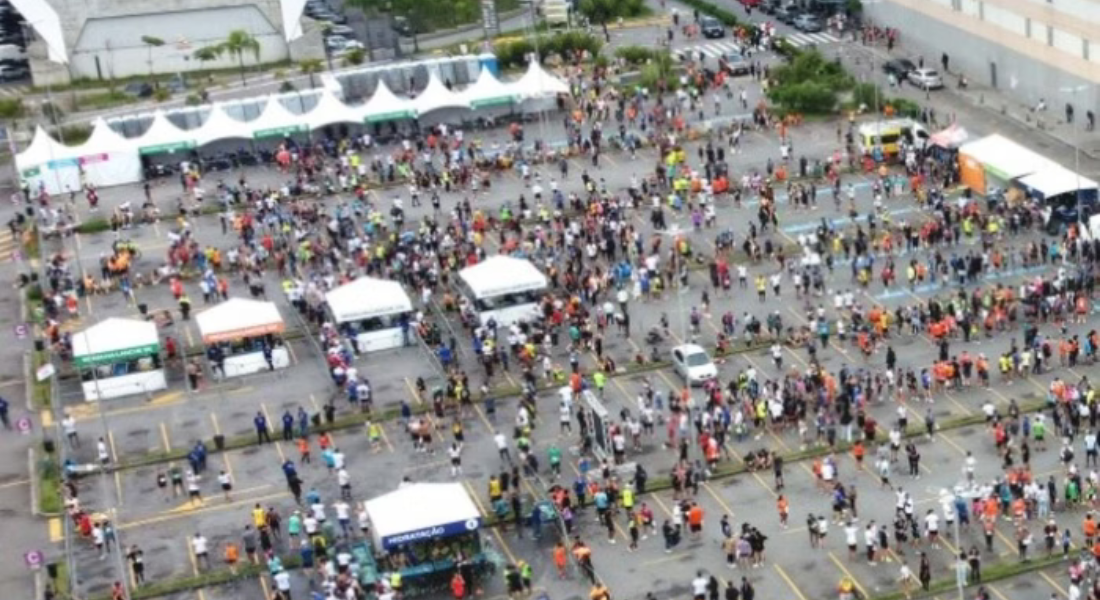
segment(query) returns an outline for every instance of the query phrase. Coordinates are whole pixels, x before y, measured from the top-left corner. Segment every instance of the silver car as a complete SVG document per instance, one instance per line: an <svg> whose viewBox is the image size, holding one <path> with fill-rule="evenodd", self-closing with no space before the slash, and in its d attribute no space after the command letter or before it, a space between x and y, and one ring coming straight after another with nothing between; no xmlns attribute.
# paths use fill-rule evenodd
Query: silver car
<svg viewBox="0 0 1100 600"><path fill-rule="evenodd" d="M943 82L941 76L935 69L922 67L911 71L908 75L908 79L914 85L922 89L939 89L943 87Z"/></svg>

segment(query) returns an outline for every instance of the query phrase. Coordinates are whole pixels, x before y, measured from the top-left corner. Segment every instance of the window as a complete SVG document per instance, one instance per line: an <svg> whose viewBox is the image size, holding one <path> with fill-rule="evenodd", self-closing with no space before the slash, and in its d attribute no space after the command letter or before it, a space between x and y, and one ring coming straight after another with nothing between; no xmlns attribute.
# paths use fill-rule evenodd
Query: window
<svg viewBox="0 0 1100 600"><path fill-rule="evenodd" d="M1052 26L1048 25L1047 28L1047 40L1048 46L1054 46L1054 30Z"/></svg>
<svg viewBox="0 0 1100 600"><path fill-rule="evenodd" d="M1031 39L1032 33L1032 23L1030 18L1025 18L1025 36Z"/></svg>

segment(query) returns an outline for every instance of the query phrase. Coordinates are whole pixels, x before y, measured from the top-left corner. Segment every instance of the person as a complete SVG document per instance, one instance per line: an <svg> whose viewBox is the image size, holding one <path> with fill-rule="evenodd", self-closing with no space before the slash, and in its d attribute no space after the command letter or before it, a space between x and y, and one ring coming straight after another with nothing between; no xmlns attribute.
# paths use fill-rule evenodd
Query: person
<svg viewBox="0 0 1100 600"><path fill-rule="evenodd" d="M209 547L208 540L200 533L196 533L191 540L191 549L196 561L196 568L210 569L209 552Z"/></svg>
<svg viewBox="0 0 1100 600"><path fill-rule="evenodd" d="M907 563L903 561L900 567L899 580L902 590L902 591L906 598L910 598L913 587L916 585L916 578Z"/></svg>
<svg viewBox="0 0 1100 600"><path fill-rule="evenodd" d="M0 395L0 421L5 429L11 430L9 412L9 404L7 400Z"/></svg>
<svg viewBox="0 0 1100 600"><path fill-rule="evenodd" d="M116 580L112 585L111 594L111 600L126 600L125 589L121 581Z"/></svg>
<svg viewBox="0 0 1100 600"><path fill-rule="evenodd" d="M62 429L66 437L71 448L76 449L80 447L80 443L75 419L68 411L66 411L62 420Z"/></svg>
<svg viewBox="0 0 1100 600"><path fill-rule="evenodd" d="M266 418L262 411L258 411L253 421L257 435L257 444L271 443L271 439Z"/></svg>
<svg viewBox="0 0 1100 600"><path fill-rule="evenodd" d="M451 580L450 585L453 597L457 600L464 600L466 593L466 583L460 571L456 571Z"/></svg>
<svg viewBox="0 0 1100 600"><path fill-rule="evenodd" d="M130 548L126 553L126 557L130 564L134 581L136 585L142 585L145 581L145 569L143 552L137 544L132 544Z"/></svg>

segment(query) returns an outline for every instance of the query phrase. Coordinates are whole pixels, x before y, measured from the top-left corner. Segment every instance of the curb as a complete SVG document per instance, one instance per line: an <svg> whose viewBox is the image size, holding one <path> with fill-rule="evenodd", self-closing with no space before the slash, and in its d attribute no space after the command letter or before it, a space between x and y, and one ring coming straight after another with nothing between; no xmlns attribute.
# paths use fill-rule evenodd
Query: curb
<svg viewBox="0 0 1100 600"><path fill-rule="evenodd" d="M39 480L36 467L35 452L33 446L27 450L28 458L28 467L30 483L30 495L32 515L37 517L48 516L42 514L39 509L38 498L38 490Z"/></svg>

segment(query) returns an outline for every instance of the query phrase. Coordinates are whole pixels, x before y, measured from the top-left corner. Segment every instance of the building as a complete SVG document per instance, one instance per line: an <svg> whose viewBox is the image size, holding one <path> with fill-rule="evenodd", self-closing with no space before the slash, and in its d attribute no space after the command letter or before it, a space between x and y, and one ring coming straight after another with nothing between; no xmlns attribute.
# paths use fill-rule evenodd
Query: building
<svg viewBox="0 0 1100 600"><path fill-rule="evenodd" d="M897 28L901 33L901 43L905 48L921 53L928 66L940 67L942 54L948 54L950 70L961 70L971 81L1008 91L1022 102L1035 106L1041 98L1061 120L1065 104L1072 104L1078 122L1083 122L1086 110L1097 112L1100 99L1100 0L864 0L864 10L876 25ZM956 85L954 78L947 77L944 84Z"/></svg>
<svg viewBox="0 0 1100 600"><path fill-rule="evenodd" d="M223 42L233 30L245 30L260 42L259 62L264 63L324 57L320 25L302 17L305 0L153 0L138 2L131 0L11 0L35 34L29 39L28 52L35 86L64 84L77 79L107 80L151 73L180 73L200 69L229 68L237 66L237 58L224 53L218 60L201 62L193 57L197 49ZM154 47L142 42L143 36L164 40L164 45ZM245 64L255 64L255 56L246 56Z"/></svg>

